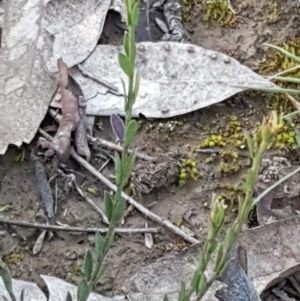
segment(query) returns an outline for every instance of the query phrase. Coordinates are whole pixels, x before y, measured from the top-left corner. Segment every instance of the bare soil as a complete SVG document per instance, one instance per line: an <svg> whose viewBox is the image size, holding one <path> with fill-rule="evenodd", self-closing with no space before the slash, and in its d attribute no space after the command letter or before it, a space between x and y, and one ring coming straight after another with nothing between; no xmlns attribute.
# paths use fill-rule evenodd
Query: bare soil
<svg viewBox="0 0 300 301"><path fill-rule="evenodd" d="M217 171L221 159L215 155L213 164L205 161L212 154L192 153L191 149L196 148L208 135L208 128L218 133L226 124L229 116L236 116L243 126L243 130L252 130L268 111L264 94L245 93L222 103L184 116L167 120L143 120L135 145L142 152L154 157L170 157L174 155L180 158L190 158L197 163L197 168L204 176L197 181L189 180L185 186L178 186L179 169L175 165L173 174L159 182L151 183L151 179L142 179L150 168L147 162L139 161L136 172L146 184L156 186L150 193L136 198L155 213L168 219L175 224L181 223L194 232L199 240L203 239L207 231L206 219L209 211L208 207L212 191L205 190L200 194L194 194L197 189L211 183L221 183L233 186L239 182L247 165L247 160L241 159L242 169L238 172L223 176ZM223 28L215 21L204 22L201 7L197 5L193 8L191 22L186 24L192 43L210 49L216 50L230 55L256 71L265 50L263 42L280 42L299 34L299 15L294 12L294 4L298 1L288 1L284 4L280 1L259 0L253 7L250 0L248 7L244 6L238 16L238 22L235 28ZM42 288L44 285L39 274L48 274L76 283L80 274L80 267L85 251L93 245L93 234L77 234L65 232L56 232L50 240L46 239L40 253L34 256L32 250L34 243L41 232L37 230L22 229L17 227L9 228L0 226L0 255L6 255L5 260L9 265L14 277L37 282ZM35 142L28 146L24 146L22 151L12 146L5 156L0 157L0 207L10 205L9 210L0 213L1 216L24 221L33 222L38 220L37 215L40 205L40 198L37 188L33 165L30 159L30 152ZM161 233L154 236L154 245L152 250L146 249L144 234L118 235L109 255L109 267L107 273L97 289L99 293L109 295L116 291L120 291L123 283L138 267L152 261L170 252L176 252L187 246L186 243L165 229ZM98 214L73 191L64 203L59 205L55 220L71 226L86 227L102 226ZM81 167L70 160L69 167L76 171L77 183L97 190L97 194L89 194L96 204L103 207L102 198L106 188ZM119 26L119 20L109 15L101 43L120 43L119 38L122 31ZM158 226L136 211L125 219L124 227L144 227L147 222L150 228ZM111 141L115 139L111 131L108 118L98 118L94 135ZM104 163L99 156L101 149L95 145L91 162L97 169ZM279 11L275 21L270 20L274 12L274 3L278 4ZM236 10L248 1L231 1ZM112 165L103 171L107 176L113 172ZM16 161L23 150L26 156L23 161ZM49 172L55 167L50 163L46 166ZM137 191L144 191L138 184ZM230 151L236 150L231 146Z"/></svg>

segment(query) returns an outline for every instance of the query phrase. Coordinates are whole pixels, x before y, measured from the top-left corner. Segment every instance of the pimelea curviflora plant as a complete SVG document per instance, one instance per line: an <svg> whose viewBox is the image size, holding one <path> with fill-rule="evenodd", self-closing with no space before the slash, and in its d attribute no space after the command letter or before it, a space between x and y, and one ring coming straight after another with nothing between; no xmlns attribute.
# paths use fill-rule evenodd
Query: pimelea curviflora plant
<svg viewBox="0 0 300 301"><path fill-rule="evenodd" d="M123 144L123 149L121 156L116 151L115 158L115 178L117 190L113 196L106 192L105 199L106 215L109 221L109 226L107 234L104 238L98 233L96 233L95 240L95 247L93 252L87 251L84 261L84 276L78 285L77 296L77 301L86 301L90 293L103 274L106 266L104 262L114 238L114 230L120 221L126 207L126 203L122 196L122 192L130 177L134 164L136 156L136 151L129 152L129 147L136 135L138 128L137 121L132 119L132 109L138 94L140 81L140 76L138 72L135 72L136 48L135 35L135 29L138 23L139 11L138 1L133 0L125 0L126 6L127 18L126 22L127 26L127 31L124 37L124 53L119 53L119 64L123 71L128 76L128 91L126 91L125 83L123 82L125 101L125 124L118 115L111 115L111 123L113 130L116 135L118 140ZM66 300L71 300L70 293Z"/></svg>
<svg viewBox="0 0 300 301"><path fill-rule="evenodd" d="M105 238L97 232L95 236L95 246L93 251L87 250L83 264L83 276L79 283L77 291L77 301L86 301L92 290L98 282L104 273L106 266L105 259L112 244L114 239L114 230L122 218L126 205L125 201L122 197L122 192L131 174L134 164L136 156L136 151L129 152L129 147L136 135L138 129L138 125L136 121L132 119L132 109L138 94L140 81L140 76L138 72L135 72L136 46L135 37L135 29L138 23L139 11L138 1L132 0L125 0L127 16L126 25L127 23L127 31L124 37L124 53L119 53L119 64L122 69L128 78L128 91L126 91L125 83L123 82L125 101L125 124L119 116L115 115L111 116L111 123L113 130L116 135L118 140L123 144L123 149L120 156L116 151L115 158L115 178L117 189L114 195L106 194L105 199L106 215L110 223ZM0 275L9 294L12 301L18 301L13 293L11 273L4 262L0 260ZM68 292L66 297L66 301L72 301L72 295ZM24 291L21 297L21 301L24 301Z"/></svg>
<svg viewBox="0 0 300 301"><path fill-rule="evenodd" d="M234 246L241 230L242 225L247 222L248 216L250 211L253 207L261 198L261 195L256 199L252 198L258 178L258 174L264 154L270 146L276 137L277 133L282 129L282 115L278 115L274 110L269 115L265 117L259 129L252 135L246 135L248 148L252 164L246 173L244 185L244 195L239 197L238 202L238 215L230 227L226 231L225 239L220 241L220 233L223 228L225 216L225 211L226 207L223 201L214 196L212 200L211 212L209 219L209 228L207 237L202 251L199 256L198 265L190 283L189 288L182 284L178 299L180 301L189 301L195 292L196 300L201 300L212 284L226 269L229 263L227 256ZM205 273L208 263L214 259L214 270L209 279L206 278ZM164 301L168 301L168 297L164 296Z"/></svg>

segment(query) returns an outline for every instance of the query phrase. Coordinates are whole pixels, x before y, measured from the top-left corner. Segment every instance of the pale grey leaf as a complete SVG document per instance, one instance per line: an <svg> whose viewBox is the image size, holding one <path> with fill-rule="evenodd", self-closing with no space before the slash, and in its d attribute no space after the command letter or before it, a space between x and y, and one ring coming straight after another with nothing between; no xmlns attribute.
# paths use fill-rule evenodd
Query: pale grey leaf
<svg viewBox="0 0 300 301"><path fill-rule="evenodd" d="M138 117L140 113L149 118L167 118L191 112L220 102L244 90L243 88L231 86L238 84L253 84L263 87L274 87L275 85L244 66L234 59L224 54L193 45L173 42L160 42L156 43L142 42L137 45L137 57L136 66L141 75L140 91L133 109L133 116ZM122 46L98 45L92 54L81 64L81 68L96 78L111 84L122 91L122 79L127 83L127 78L120 68L118 62L118 54L123 51ZM88 99L87 94L91 95L91 89L93 96L88 101L86 114L90 115L107 116L113 114L119 114L124 116L124 102L123 97L110 93L104 94L109 91L102 85L82 76L80 82L83 92ZM96 94L98 89L100 94Z"/></svg>
<svg viewBox="0 0 300 301"><path fill-rule="evenodd" d="M48 13L49 20L56 10L57 14L63 16L56 20L56 25L51 25L46 29L54 35L53 55L47 64L48 71L55 72L57 71L57 59L62 58L69 68L70 68L78 64L87 58L96 46L101 34L108 10L111 4L111 0L100 0L96 3L92 4L92 1L88 1L83 7L82 13L80 10L82 6L71 5L72 1L64 3L66 1L52 1L48 4L53 7L51 17ZM62 6L63 10L63 15L59 12ZM72 19L75 13L75 20ZM69 15L69 19L65 17ZM81 1L78 2L82 5Z"/></svg>
<svg viewBox="0 0 300 301"><path fill-rule="evenodd" d="M44 67L51 54L51 40L49 36L43 29L45 22L43 15L44 1L34 0L7 1L1 1L1 5L4 11L4 19L2 33L2 48L0 48L0 142L0 154L4 154L9 144L19 146L24 142L29 144L34 137L41 122L44 118L50 101L54 93L57 86L50 78Z"/></svg>
<svg viewBox="0 0 300 301"><path fill-rule="evenodd" d="M13 287L13 291L18 301L20 299L22 291L23 290L25 290L26 294L26 300L35 301L47 301L47 298L38 286L34 283L21 280L12 279L12 283ZM1 276L0 279L0 293L1 291L0 299L1 301L1 296L3 295L9 300L11 300L5 288Z"/></svg>

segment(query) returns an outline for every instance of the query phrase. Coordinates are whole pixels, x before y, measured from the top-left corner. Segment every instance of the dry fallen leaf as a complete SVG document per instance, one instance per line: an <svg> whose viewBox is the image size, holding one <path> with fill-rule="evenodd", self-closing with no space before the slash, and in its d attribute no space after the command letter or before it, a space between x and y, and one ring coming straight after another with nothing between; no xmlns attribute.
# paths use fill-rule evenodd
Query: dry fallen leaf
<svg viewBox="0 0 300 301"><path fill-rule="evenodd" d="M53 0L46 6L46 17L50 18L53 21L46 27L47 31L54 35L53 56L46 66L50 72L57 72L57 67L56 63L59 58L62 58L69 68L78 64L87 58L95 48L101 35L107 12L111 5L111 0L85 1L61 1Z"/></svg>
<svg viewBox="0 0 300 301"><path fill-rule="evenodd" d="M4 9L5 21L2 26L2 44L0 50L0 135L0 155L5 153L9 143L20 147L23 142L30 143L34 137L42 120L43 120L48 108L49 103L57 87L56 83L53 82L44 68L44 66L50 57L52 48L51 43L51 37L42 29L46 22L43 16L43 5L44 1L28 0L21 0L17 1L1 1L0 6Z"/></svg>
<svg viewBox="0 0 300 301"><path fill-rule="evenodd" d="M194 111L222 101L245 89L231 86L236 85L254 84L263 87L274 87L275 85L244 66L234 59L224 54L194 45L172 42L142 42L137 45L137 59L136 66L141 75L140 91L133 109L133 116L137 117L140 113L149 118L166 118ZM100 81L105 81L118 88L119 92L123 92L121 78L127 83L126 77L118 63L118 54L123 51L122 46L98 45L92 54L80 65L80 69ZM88 101L86 113L90 115L109 116L114 113L124 115L124 101L123 96L109 93L109 89L85 76L77 70L72 76L80 83L83 92ZM52 106L59 107L59 103L53 101Z"/></svg>

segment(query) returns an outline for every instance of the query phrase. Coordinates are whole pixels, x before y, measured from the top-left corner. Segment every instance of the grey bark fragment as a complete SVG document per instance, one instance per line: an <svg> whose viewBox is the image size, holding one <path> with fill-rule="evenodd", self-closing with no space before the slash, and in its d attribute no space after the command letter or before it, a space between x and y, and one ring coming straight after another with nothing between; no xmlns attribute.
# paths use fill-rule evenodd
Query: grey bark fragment
<svg viewBox="0 0 300 301"><path fill-rule="evenodd" d="M55 91L56 87L44 68L44 64L50 55L51 42L47 34L43 29L45 22L43 15L43 5L44 1L36 0L22 0L16 1L2 0L3 8L5 12L2 33L2 47L0 50L0 86L1 90L0 101L0 154L4 154L9 144L20 146L23 142L30 143L46 113L50 101Z"/></svg>

